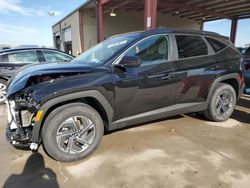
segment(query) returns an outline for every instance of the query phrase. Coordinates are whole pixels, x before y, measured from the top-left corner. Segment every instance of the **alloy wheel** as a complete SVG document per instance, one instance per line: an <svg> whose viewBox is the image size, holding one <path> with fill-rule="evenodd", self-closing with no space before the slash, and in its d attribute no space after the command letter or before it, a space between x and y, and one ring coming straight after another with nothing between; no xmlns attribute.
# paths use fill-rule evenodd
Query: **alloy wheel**
<svg viewBox="0 0 250 188"><path fill-rule="evenodd" d="M75 116L66 120L59 126L56 137L57 143L59 148L64 152L71 154L78 154L83 152L89 148L90 146L94 141L96 133L96 130L94 125L92 121L88 118L84 116Z"/></svg>
<svg viewBox="0 0 250 188"><path fill-rule="evenodd" d="M221 116L224 117L229 113L230 113L231 110L233 106L233 97L231 92L229 91L222 91L218 96L216 102L216 113Z"/></svg>

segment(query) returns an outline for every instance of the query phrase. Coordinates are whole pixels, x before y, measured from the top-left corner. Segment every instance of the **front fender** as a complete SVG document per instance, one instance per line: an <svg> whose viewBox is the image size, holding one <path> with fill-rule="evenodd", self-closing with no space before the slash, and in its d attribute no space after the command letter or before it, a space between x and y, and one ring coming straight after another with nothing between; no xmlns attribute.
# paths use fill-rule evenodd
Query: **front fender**
<svg viewBox="0 0 250 188"><path fill-rule="evenodd" d="M46 118L46 112L47 112L54 106L63 102L71 100L84 98L87 97L91 97L96 99L102 106L105 110L108 117L109 124L110 124L113 118L113 109L109 103L106 99L99 91L95 90L88 90L90 91L86 91L78 92L61 96L50 100L43 104L39 110L39 111L43 111L42 115L39 121L37 123L36 121L32 131L32 143L39 143L39 137L43 123Z"/></svg>

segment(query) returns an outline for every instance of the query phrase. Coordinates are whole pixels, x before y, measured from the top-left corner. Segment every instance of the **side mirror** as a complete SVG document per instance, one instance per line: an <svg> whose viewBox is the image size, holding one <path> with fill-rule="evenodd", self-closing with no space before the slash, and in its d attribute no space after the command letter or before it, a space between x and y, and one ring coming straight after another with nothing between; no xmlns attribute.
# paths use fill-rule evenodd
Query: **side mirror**
<svg viewBox="0 0 250 188"><path fill-rule="evenodd" d="M125 67L139 67L141 65L141 61L139 57L135 56L124 56L120 62L119 64Z"/></svg>

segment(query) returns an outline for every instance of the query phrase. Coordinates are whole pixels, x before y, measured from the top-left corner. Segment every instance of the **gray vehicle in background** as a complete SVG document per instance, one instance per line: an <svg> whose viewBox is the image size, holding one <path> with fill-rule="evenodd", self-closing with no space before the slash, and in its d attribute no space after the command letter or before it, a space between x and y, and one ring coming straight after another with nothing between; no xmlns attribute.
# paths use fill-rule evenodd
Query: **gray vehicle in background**
<svg viewBox="0 0 250 188"><path fill-rule="evenodd" d="M41 48L37 47L37 48L26 47L24 48L16 48L12 49L0 50L0 104L4 103L5 98L6 88L6 84L10 77L14 75L17 70L26 65L47 62L45 63L52 62L70 62L74 57L61 51L55 50L57 49L45 48Z"/></svg>

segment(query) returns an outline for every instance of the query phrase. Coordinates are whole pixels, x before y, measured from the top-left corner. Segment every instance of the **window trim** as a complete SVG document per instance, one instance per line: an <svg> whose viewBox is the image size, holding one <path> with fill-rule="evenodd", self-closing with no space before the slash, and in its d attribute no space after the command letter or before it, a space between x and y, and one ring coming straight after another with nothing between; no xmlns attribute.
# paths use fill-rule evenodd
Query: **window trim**
<svg viewBox="0 0 250 188"><path fill-rule="evenodd" d="M141 39L125 50L116 58L115 59L112 63L112 66L120 63L120 62L127 52L143 41L153 37L162 36L167 37L168 41L168 60L164 61L166 62L164 63L172 61L172 56L170 55L173 54L173 44L172 40L173 42L172 36L173 34L166 33L162 33L160 34L156 34L145 37ZM156 64L162 64L162 62L158 63L153 63ZM148 65L150 64L146 64L144 65ZM171 53L170 52L171 50Z"/></svg>
<svg viewBox="0 0 250 188"><path fill-rule="evenodd" d="M206 39L205 41L204 36L196 34L181 34L177 33L179 34L174 34L175 42L176 46L176 50L177 60L183 60L197 58L202 58L202 57L214 55L215 54L211 53L210 48L211 48L209 44L208 46ZM207 54L205 55L194 56L183 58L179 58L178 47L177 43L176 36L193 36L202 38L202 39L206 45L207 47Z"/></svg>

